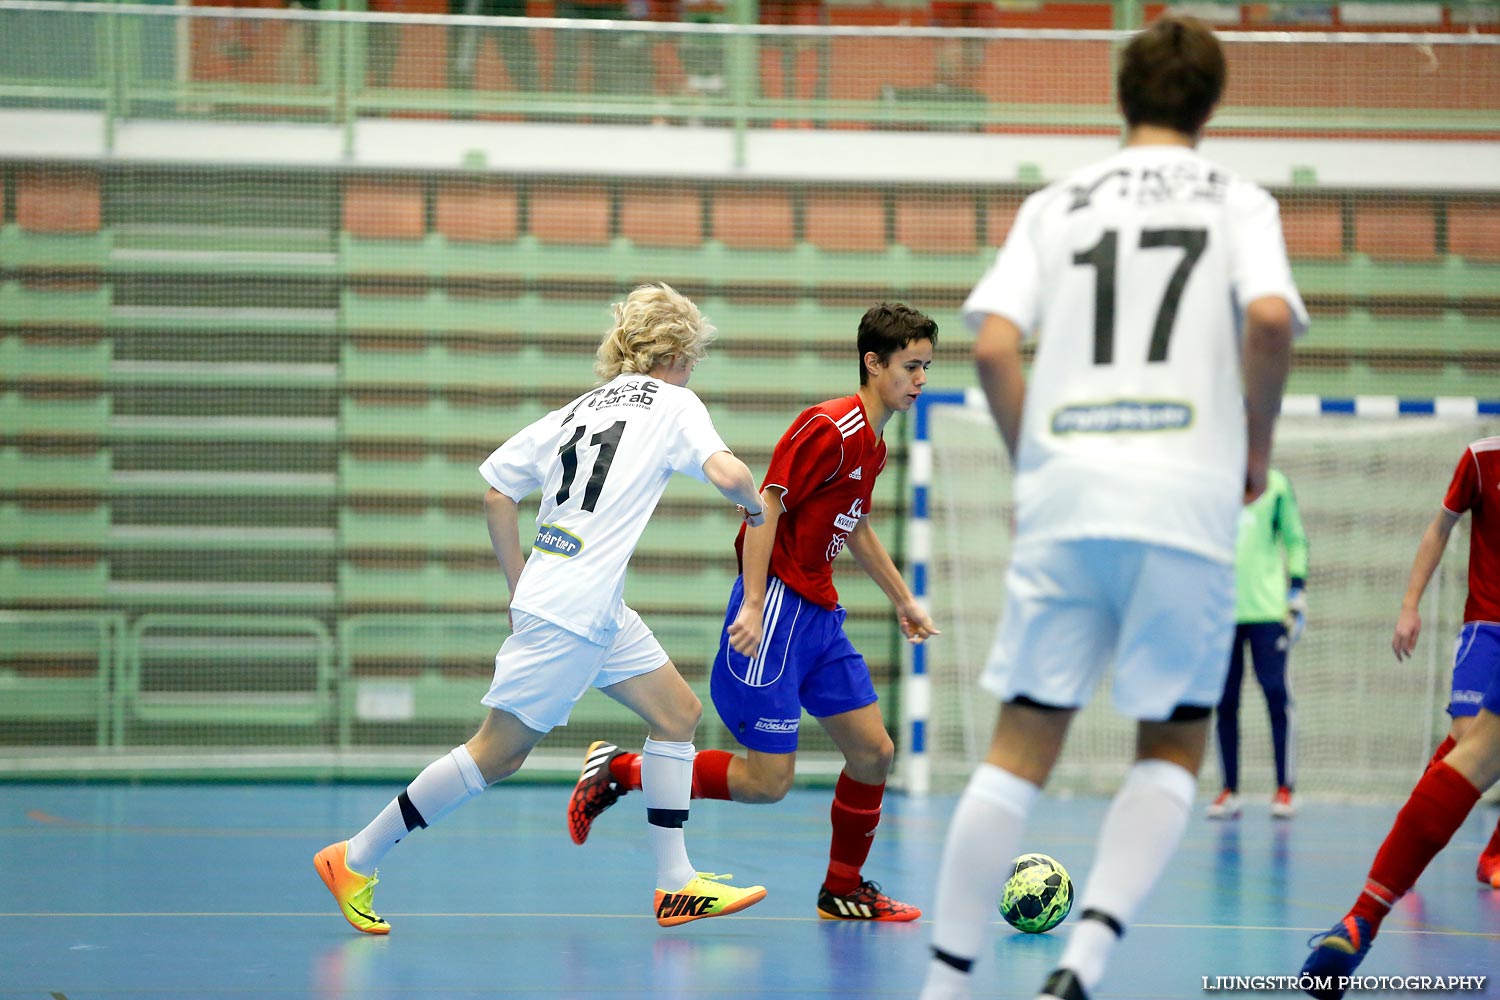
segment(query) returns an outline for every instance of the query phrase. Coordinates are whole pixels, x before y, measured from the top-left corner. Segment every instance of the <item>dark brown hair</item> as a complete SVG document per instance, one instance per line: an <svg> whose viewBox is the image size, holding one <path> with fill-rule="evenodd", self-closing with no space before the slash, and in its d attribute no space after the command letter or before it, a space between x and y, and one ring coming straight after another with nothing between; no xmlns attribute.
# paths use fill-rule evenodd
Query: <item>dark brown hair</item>
<svg viewBox="0 0 1500 1000"><path fill-rule="evenodd" d="M1222 47L1210 27L1198 19L1183 15L1165 14L1131 39L1122 55L1117 79L1119 102L1128 126L1148 124L1169 128L1186 135L1196 135L1202 128L1222 94L1228 74Z"/></svg>
<svg viewBox="0 0 1500 1000"><path fill-rule="evenodd" d="M915 341L930 340L935 347L938 336L938 324L926 314L904 304L883 302L869 308L860 320L856 345L859 353L860 385L867 385L868 371L864 362L865 353L874 352L882 364L888 363L892 355Z"/></svg>

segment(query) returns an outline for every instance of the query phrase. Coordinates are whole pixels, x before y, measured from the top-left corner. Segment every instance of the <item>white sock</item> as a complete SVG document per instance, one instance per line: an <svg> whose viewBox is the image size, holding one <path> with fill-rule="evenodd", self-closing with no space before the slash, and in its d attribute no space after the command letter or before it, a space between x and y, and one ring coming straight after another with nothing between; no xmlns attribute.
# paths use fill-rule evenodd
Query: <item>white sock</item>
<svg viewBox="0 0 1500 1000"><path fill-rule="evenodd" d="M1112 802L1101 825L1096 855L1087 885L1074 912L1082 914L1094 909L1116 920L1122 929L1128 926L1176 852L1190 817L1197 780L1185 769L1168 761L1149 759L1136 762ZM1084 919L1072 930L1059 965L1075 972L1087 991L1092 992L1103 976L1110 955L1119 938L1103 921Z"/></svg>
<svg viewBox="0 0 1500 1000"><path fill-rule="evenodd" d="M354 871L368 875L376 864L411 830L428 826L484 790L486 786L480 770L465 746L461 745L448 754L432 762L358 834L349 841L347 864Z"/></svg>
<svg viewBox="0 0 1500 1000"><path fill-rule="evenodd" d="M1027 819L1040 792L1039 787L994 765L982 763L976 770L959 801L949 827L935 893L932 947L955 959L972 963L984 948L997 901L1010 874L1011 863L1018 854ZM942 1000L968 996L970 973L933 957L921 997L925 1000Z"/></svg>
<svg viewBox="0 0 1500 1000"><path fill-rule="evenodd" d="M648 819L648 838L657 866L656 887L670 892L677 890L695 877L696 872L687 854L683 826L688 817L695 746L690 742L657 741L648 737L644 743L641 778Z"/></svg>

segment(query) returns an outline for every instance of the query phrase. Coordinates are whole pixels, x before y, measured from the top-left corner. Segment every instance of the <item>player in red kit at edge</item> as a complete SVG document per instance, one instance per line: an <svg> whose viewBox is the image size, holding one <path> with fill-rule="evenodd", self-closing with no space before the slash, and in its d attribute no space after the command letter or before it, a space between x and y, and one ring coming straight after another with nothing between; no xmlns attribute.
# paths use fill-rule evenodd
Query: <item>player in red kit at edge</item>
<svg viewBox="0 0 1500 1000"><path fill-rule="evenodd" d="M1342 920L1318 939L1301 973L1330 980L1333 986L1307 990L1321 1000L1338 1000L1345 992L1338 979L1349 977L1365 957L1386 915L1464 823L1483 791L1500 779L1500 436L1474 441L1461 456L1443 503L1419 543L1391 645L1399 660L1412 654L1422 626L1417 608L1427 584L1440 562L1451 531L1465 511L1472 512L1467 602L1455 652L1449 713L1454 724L1406 802L1377 853L1356 902ZM1500 831L1498 827L1478 859L1477 876L1481 882L1500 890Z"/></svg>

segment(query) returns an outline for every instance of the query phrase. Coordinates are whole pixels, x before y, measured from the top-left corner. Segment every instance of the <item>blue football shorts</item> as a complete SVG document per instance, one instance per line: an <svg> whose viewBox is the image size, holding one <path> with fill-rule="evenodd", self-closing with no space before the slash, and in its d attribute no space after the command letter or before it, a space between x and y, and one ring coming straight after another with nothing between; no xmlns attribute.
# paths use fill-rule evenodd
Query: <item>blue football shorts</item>
<svg viewBox="0 0 1500 1000"><path fill-rule="evenodd" d="M748 658L729 647L727 631L743 603L743 578L735 579L711 676L711 697L722 721L743 747L767 753L791 753L797 749L802 708L817 719L875 704L878 698L866 663L844 633L845 610L841 606L830 610L810 602L773 576L768 578L761 646L757 658Z"/></svg>
<svg viewBox="0 0 1500 1000"><path fill-rule="evenodd" d="M1500 623L1482 622L1467 622L1462 626L1455 643L1451 698L1447 711L1453 717L1469 717L1477 715L1481 707L1500 715Z"/></svg>

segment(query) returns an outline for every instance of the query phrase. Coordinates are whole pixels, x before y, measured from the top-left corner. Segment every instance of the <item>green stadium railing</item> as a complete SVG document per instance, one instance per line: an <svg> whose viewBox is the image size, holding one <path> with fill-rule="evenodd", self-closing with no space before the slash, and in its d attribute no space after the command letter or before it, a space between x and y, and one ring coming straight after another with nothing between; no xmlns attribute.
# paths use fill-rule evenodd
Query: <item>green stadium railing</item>
<svg viewBox="0 0 1500 1000"><path fill-rule="evenodd" d="M953 100L951 95L917 89L898 98L875 80L862 97L783 98L770 96L761 79L761 49L794 37L860 44L936 45L940 40L1066 39L1071 45L1099 48L1101 66L1125 34L1120 31L957 30L911 26L861 27L770 26L754 24L754 5L731 5L741 23L587 22L554 19L195 7L132 3L52 4L30 0L4 0L0 16L14 22L8 34L33 39L42 18L53 57L0 61L0 100L103 111L105 146L112 148L121 123L135 116L248 114L328 122L341 126L347 154L359 117L416 113L562 120L721 122L733 127L741 167L746 129L788 121L945 130L1056 128L1111 134L1119 129L1106 74L1088 84L1093 101L1044 94L1024 100ZM721 66L724 85L717 94L656 93L653 72L642 72L624 90L598 94L507 90L448 90L443 72L418 87L372 86L369 77L372 33L393 26L431 26L474 31L485 37L524 31L536 36L573 32L592 38L641 40L641 51L690 47L706 52ZM302 23L316 32L317 75L306 83L198 79L172 69L188 61L174 50L192 32L173 29L200 20L222 23ZM1494 134L1500 125L1491 111L1444 107L1319 108L1300 102L1290 106L1230 106L1219 115L1219 128L1286 133L1409 131ZM1116 28L1134 28L1142 21L1140 3L1119 4ZM1448 36L1392 35L1385 44L1448 44ZM1224 32L1228 44L1263 41L1263 32ZM1320 38L1307 34L1298 43L1316 46ZM873 49L863 61L880 65ZM1492 9L1490 0L1465 5Z"/></svg>
<svg viewBox="0 0 1500 1000"><path fill-rule="evenodd" d="M58 725L92 726L94 737L79 740L101 749L119 744L121 703L113 697L125 630L125 617L118 613L94 613L0 610L0 719L11 736L3 742L10 745L18 736L53 746ZM46 725L47 734L35 729Z"/></svg>
<svg viewBox="0 0 1500 1000"><path fill-rule="evenodd" d="M275 615L147 613L136 618L127 632L118 691L127 739L134 744L163 739L153 729L179 730L184 727L287 729L311 729L322 741L334 719L335 644L326 626L318 618Z"/></svg>

